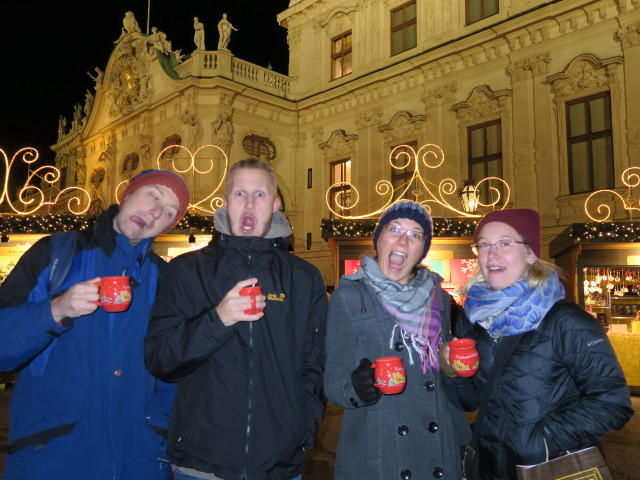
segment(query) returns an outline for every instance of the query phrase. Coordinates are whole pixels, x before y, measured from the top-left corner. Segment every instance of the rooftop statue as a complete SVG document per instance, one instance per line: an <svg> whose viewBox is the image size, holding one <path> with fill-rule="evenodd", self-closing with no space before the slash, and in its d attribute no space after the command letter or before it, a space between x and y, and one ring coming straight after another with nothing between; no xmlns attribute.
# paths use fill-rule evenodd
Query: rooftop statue
<svg viewBox="0 0 640 480"><path fill-rule="evenodd" d="M203 23L199 21L198 17L194 17L194 31L195 29L194 38L194 42L196 46L196 50L205 50L205 36L204 27Z"/></svg>
<svg viewBox="0 0 640 480"><path fill-rule="evenodd" d="M93 106L94 100L94 95L88 90L86 90L84 109L84 112L87 117L89 116Z"/></svg>
<svg viewBox="0 0 640 480"><path fill-rule="evenodd" d="M96 76L91 75L91 73L87 71L87 75L95 82L95 89L97 90L98 87L102 86L103 79L104 77L104 73L99 67L95 67Z"/></svg>
<svg viewBox="0 0 640 480"><path fill-rule="evenodd" d="M227 14L223 13L223 18L219 21L218 26L219 37L218 46L218 50L228 50L228 46L230 41L231 30L239 31L227 20Z"/></svg>
<svg viewBox="0 0 640 480"><path fill-rule="evenodd" d="M120 37L113 43L119 43L122 39L124 37L128 34L133 33L140 33L141 31L137 21L133 12L131 11L127 11L123 20L123 26Z"/></svg>

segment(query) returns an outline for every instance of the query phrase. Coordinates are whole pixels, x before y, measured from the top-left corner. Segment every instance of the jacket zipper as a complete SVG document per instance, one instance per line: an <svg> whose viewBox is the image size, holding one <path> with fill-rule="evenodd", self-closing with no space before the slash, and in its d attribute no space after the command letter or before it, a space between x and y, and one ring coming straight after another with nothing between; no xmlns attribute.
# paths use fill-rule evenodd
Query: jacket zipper
<svg viewBox="0 0 640 480"><path fill-rule="evenodd" d="M253 322L247 322L249 331L248 346L248 392L246 436L246 440L244 452L244 471L241 477L242 480L246 480L248 476L247 473L248 462L250 446L250 440L252 413L253 372L254 367L253 356ZM251 263L252 259L252 246L250 241L249 246L247 260L247 264L250 276L252 275L252 267Z"/></svg>

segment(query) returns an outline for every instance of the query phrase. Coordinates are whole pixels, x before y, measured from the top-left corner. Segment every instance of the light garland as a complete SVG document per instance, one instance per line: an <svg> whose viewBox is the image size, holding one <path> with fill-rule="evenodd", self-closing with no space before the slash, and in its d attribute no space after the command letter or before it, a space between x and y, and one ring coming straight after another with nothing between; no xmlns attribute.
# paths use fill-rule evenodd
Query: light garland
<svg viewBox="0 0 640 480"><path fill-rule="evenodd" d="M598 190L590 194L584 202L584 210L586 215L594 222L605 222L611 218L612 210L611 206L607 203L600 203L595 206L595 210L599 216L595 216L590 211L590 207L589 203L597 196L605 195L610 196L612 201L619 199L622 203L624 209L628 212L629 218L633 219L633 212L640 212L640 201L634 200L632 193L632 189L640 186L640 167L630 167L623 171L621 178L622 182L627 188L627 197L625 198L617 192L613 190L607 189Z"/></svg>
<svg viewBox="0 0 640 480"><path fill-rule="evenodd" d="M375 186L375 192L385 201L381 207L361 215L345 215L334 209L334 204L340 211L352 211L358 205L360 194L355 186L347 182L339 182L331 185L324 195L327 206L334 216L340 218L348 220L360 220L379 216L392 205L403 200L414 182L416 186L410 193L415 196L416 200L430 212L432 205L439 205L453 212L462 217L475 218L481 217L483 213L468 213L454 206L452 202L453 197L459 204L457 183L452 178L446 178L437 185L425 179L420 173L420 165L430 169L436 169L443 165L445 157L441 148L434 144L425 144L416 152L410 145L399 145L392 150L389 156L389 163L394 170L402 170L414 163L412 178L396 190L389 180L379 180ZM487 189L491 192L491 201L487 204L478 201L479 207L495 209L504 209L510 198L510 187L504 180L497 177L488 177L479 181L474 187L477 191L480 185L485 184ZM505 198L503 202L500 189L495 187L493 182L500 183L505 193ZM424 194L427 199L420 199Z"/></svg>
<svg viewBox="0 0 640 480"><path fill-rule="evenodd" d="M621 243L632 242L640 242L640 222L595 222L597 223L576 224L572 224L570 228L570 236L580 242L585 243L602 243L617 242Z"/></svg>
<svg viewBox="0 0 640 480"><path fill-rule="evenodd" d="M191 192L192 198L188 208L189 212L213 215L223 204L222 196L217 195L225 180L229 167L229 161L227 155L219 146L209 144L199 147L193 154L187 147L180 145L170 145L163 149L158 155L156 160L158 169L164 169L180 174L188 185L189 183L185 177L190 175L193 181L196 175L209 175L208 179L214 178L211 174L215 169L214 155L215 151L219 152L224 160L224 168L220 171L218 183L204 199L194 200L195 187L192 182ZM117 185L114 191L114 197L119 205L121 193L126 187L128 180L124 180ZM186 151L187 156L179 157L174 153L167 159L163 157L164 153L173 149ZM211 158L207 158L202 155L208 150L213 150ZM204 161L204 168L198 166Z"/></svg>
<svg viewBox="0 0 640 480"><path fill-rule="evenodd" d="M69 187L61 189L56 185L61 177L61 172L58 168L48 165L41 166L31 172L30 167L39 159L39 152L34 147L24 147L16 152L9 161L4 150L0 149L0 153L5 166L3 189L0 198L0 205L5 202L17 215L28 215L36 212L44 206L53 206L72 192L77 192L68 199L66 206L69 212L75 215L82 215L87 212L91 203L91 196L88 191L80 187ZM12 167L18 157L29 166L30 172L24 185L19 189L17 201L13 202L9 196L9 182ZM58 193L53 200L45 200L45 191L31 182L38 180L48 185L50 189L57 189ZM19 201L24 207L20 208L16 206Z"/></svg>

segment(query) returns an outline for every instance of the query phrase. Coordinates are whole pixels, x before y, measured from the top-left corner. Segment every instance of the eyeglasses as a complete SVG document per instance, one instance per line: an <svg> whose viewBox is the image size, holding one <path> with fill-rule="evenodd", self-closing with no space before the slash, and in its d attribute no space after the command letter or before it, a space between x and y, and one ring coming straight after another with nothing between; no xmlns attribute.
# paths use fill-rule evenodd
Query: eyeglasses
<svg viewBox="0 0 640 480"><path fill-rule="evenodd" d="M402 235L406 233L408 239L413 241L422 242L425 238L425 234L422 232L404 229L396 225L388 224L384 227L386 231L393 236L397 237L401 237Z"/></svg>
<svg viewBox="0 0 640 480"><path fill-rule="evenodd" d="M495 248L495 251L500 254L508 251L512 248L517 244L529 245L525 242L513 240L500 240L492 244L486 242L482 242L475 244L471 245L472 252L477 256L484 255L488 254L491 248Z"/></svg>

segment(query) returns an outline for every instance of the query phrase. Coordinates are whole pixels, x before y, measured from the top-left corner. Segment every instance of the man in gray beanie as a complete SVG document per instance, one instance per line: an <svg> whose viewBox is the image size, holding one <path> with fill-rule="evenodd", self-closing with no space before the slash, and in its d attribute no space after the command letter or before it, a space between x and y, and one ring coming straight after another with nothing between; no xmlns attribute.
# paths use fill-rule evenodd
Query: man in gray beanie
<svg viewBox="0 0 640 480"><path fill-rule="evenodd" d="M0 288L0 370L20 369L19 379L11 400L9 443L3 480L78 479L107 480L167 480L172 472L166 457L166 442L162 432L167 430L175 386L158 381L146 371L143 358L143 342L163 260L152 251L151 244L157 235L170 229L179 221L189 205L189 190L182 178L170 171L150 170L136 176L125 191L121 205L113 205L102 214L92 229L52 235L41 239L25 253ZM133 299L125 312L109 312L98 306L98 282L106 276L130 276Z"/></svg>

